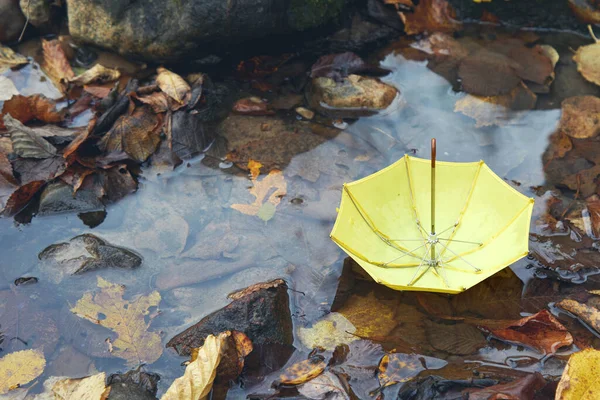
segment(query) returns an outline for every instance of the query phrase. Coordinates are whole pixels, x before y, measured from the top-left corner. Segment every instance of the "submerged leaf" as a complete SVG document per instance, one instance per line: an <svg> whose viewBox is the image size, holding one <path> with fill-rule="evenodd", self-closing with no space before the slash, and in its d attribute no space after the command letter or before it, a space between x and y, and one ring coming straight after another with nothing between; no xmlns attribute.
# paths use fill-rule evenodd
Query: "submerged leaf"
<svg viewBox="0 0 600 400"><path fill-rule="evenodd" d="M577 69L586 80L600 86L600 43L594 43L589 45L579 47L573 58L577 65Z"/></svg>
<svg viewBox="0 0 600 400"><path fill-rule="evenodd" d="M106 376L104 372L90 376L81 378L65 378L57 377L49 378L44 384L45 391L44 395L51 396L52 399L61 400L75 399L86 400L103 400L107 398L110 392L110 388L107 388L105 384Z"/></svg>
<svg viewBox="0 0 600 400"><path fill-rule="evenodd" d="M564 100L561 105L561 117L559 129L567 135L573 138L580 139L585 139L597 136L600 132L600 118L597 117L600 113L600 98L593 96L574 96Z"/></svg>
<svg viewBox="0 0 600 400"><path fill-rule="evenodd" d="M490 400L495 399L499 400L503 399L512 400L533 400L537 391L541 389L546 385L546 381L540 373L537 372L507 383L495 385L479 389L468 389L462 392L468 396L468 400Z"/></svg>
<svg viewBox="0 0 600 400"><path fill-rule="evenodd" d="M600 334L600 311L595 307L585 304L579 302L575 300L569 299L564 299L555 304L556 306L565 310L575 315L591 328Z"/></svg>
<svg viewBox="0 0 600 400"><path fill-rule="evenodd" d="M80 317L111 329L117 334L117 338L112 341L113 349L112 355L125 359L128 365L137 365L141 363L151 364L159 358L163 350L160 336L156 333L147 330L147 324L144 317L149 314L151 307L158 307L161 297L159 293L155 291L146 296L141 295L131 302L123 299L125 288L121 285L113 284L98 276L98 286L101 290L93 294L88 292L78 301L71 311ZM101 314L105 318L100 320Z"/></svg>
<svg viewBox="0 0 600 400"><path fill-rule="evenodd" d="M318 355L296 363L286 368L276 381L272 384L275 386L284 385L297 385L305 383L318 376L325 370L326 364L322 356Z"/></svg>
<svg viewBox="0 0 600 400"><path fill-rule="evenodd" d="M67 86L66 82L75 77L75 75L64 52L59 40L48 40L42 39L43 55L43 62L41 66L45 73L49 76L56 86L62 93L66 93Z"/></svg>
<svg viewBox="0 0 600 400"><path fill-rule="evenodd" d="M455 11L449 3L445 0L420 0L414 10L414 12L401 12L400 16L402 20L406 34L410 35L414 35L426 32L451 32L461 29L461 24L457 21Z"/></svg>
<svg viewBox="0 0 600 400"><path fill-rule="evenodd" d="M81 86L89 84L93 82L100 84L116 80L120 77L121 73L115 69L107 68L99 64L97 64L91 68L83 73L73 78L69 79L69 82L74 83Z"/></svg>
<svg viewBox="0 0 600 400"><path fill-rule="evenodd" d="M272 218L276 206L280 203L281 199L287 192L287 184L281 171L277 170L272 170L268 175L261 180L253 180L253 186L249 192L255 197L255 201L251 204L232 204L231 208L248 215L257 215L266 221ZM264 204L266 196L271 193ZM268 214L265 209L273 211Z"/></svg>
<svg viewBox="0 0 600 400"><path fill-rule="evenodd" d="M510 92L520 84L521 79L516 72L518 65L515 61L502 54L484 49L464 58L461 62L458 71L458 75L461 80L462 87L465 92L475 95L482 96L496 96L506 94Z"/></svg>
<svg viewBox="0 0 600 400"><path fill-rule="evenodd" d="M344 388L339 378L334 374L330 372L326 372L321 375L298 387L298 391L304 396L310 399L345 400L350 400L350 397Z"/></svg>
<svg viewBox="0 0 600 400"><path fill-rule="evenodd" d="M590 400L595 399L597 394L600 393L600 381L598 377L600 373L600 351L593 349L585 349L571 355L564 370L556 392L555 400Z"/></svg>
<svg viewBox="0 0 600 400"><path fill-rule="evenodd" d="M28 383L40 375L44 370L46 363L43 353L39 350L24 350L7 354L0 359L0 394L4 394L13 389Z"/></svg>
<svg viewBox="0 0 600 400"><path fill-rule="evenodd" d="M427 321L426 324L427 329L426 331L429 342L435 349L458 355L469 355L474 353L479 349L486 346L486 340L480 331L476 328L470 325L462 323L452 324L440 324Z"/></svg>
<svg viewBox="0 0 600 400"><path fill-rule="evenodd" d="M158 75L155 81L162 91L179 103L182 104L189 100L191 89L187 82L180 76L162 67L157 68Z"/></svg>
<svg viewBox="0 0 600 400"><path fill-rule="evenodd" d="M446 361L440 359L413 354L391 353L384 356L381 360L378 369L379 372L378 377L382 387L388 386L409 381L416 376L422 371L430 369L438 369L448 365Z"/></svg>
<svg viewBox="0 0 600 400"><path fill-rule="evenodd" d="M4 115L4 123L10 135L13 146L14 152L18 155L25 158L35 158L40 159L52 157L57 155L57 149L53 146L35 131L25 126L20 122L9 115Z"/></svg>

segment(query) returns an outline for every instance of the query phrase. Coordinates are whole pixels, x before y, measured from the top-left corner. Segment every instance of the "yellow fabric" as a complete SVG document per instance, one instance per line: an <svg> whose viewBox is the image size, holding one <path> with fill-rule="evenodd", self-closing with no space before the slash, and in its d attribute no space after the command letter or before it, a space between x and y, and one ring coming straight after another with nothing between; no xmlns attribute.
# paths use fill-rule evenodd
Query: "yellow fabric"
<svg viewBox="0 0 600 400"><path fill-rule="evenodd" d="M426 267L430 258L430 245L426 243L431 227L431 161L407 156L397 162L369 176L344 186L338 216L330 237L378 282L397 290L413 290L452 293L464 291L528 254L528 239L533 200L516 191L500 178L484 162L464 163L436 162L436 206L435 227L440 241L435 246L436 257L441 257L440 266L436 269ZM415 274L422 261L424 262L416 279Z"/></svg>

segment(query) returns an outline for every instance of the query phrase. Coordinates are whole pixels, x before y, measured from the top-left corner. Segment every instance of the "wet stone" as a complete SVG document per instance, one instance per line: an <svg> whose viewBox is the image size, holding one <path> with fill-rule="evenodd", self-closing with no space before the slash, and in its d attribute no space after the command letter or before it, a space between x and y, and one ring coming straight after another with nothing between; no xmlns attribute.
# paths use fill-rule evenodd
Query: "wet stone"
<svg viewBox="0 0 600 400"><path fill-rule="evenodd" d="M114 246L102 239L92 234L83 234L73 238L68 242L52 244L39 253L38 258L46 265L55 270L53 274L53 280L60 281L66 275L75 275L94 270L108 268L134 269L140 266L142 262L142 258L132 251L121 247Z"/></svg>
<svg viewBox="0 0 600 400"><path fill-rule="evenodd" d="M34 284L38 282L38 278L34 277L20 277L15 280L14 283L17 286L25 285Z"/></svg>
<svg viewBox="0 0 600 400"><path fill-rule="evenodd" d="M122 374L113 374L108 377L107 384L111 389L107 400L152 400L156 399L157 385L161 377L157 374L140 371L140 367L136 370L132 370Z"/></svg>

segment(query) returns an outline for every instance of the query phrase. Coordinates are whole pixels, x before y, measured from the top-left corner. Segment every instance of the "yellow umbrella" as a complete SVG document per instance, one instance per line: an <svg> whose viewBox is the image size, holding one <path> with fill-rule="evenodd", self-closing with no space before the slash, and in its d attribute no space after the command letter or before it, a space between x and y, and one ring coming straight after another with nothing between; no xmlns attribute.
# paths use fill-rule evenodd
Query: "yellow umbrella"
<svg viewBox="0 0 600 400"><path fill-rule="evenodd" d="M337 244L378 282L396 290L407 290L458 293L467 289L527 255L529 229L534 200L523 195L511 187L493 172L483 161L467 163L435 162L435 139L432 139L432 161L408 156L365 178L344 185L341 202L331 238Z"/></svg>

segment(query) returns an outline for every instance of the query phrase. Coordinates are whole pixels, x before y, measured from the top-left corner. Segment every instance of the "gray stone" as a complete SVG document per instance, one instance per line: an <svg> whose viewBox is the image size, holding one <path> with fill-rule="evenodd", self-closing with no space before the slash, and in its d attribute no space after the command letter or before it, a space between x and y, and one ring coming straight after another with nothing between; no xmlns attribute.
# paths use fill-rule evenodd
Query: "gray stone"
<svg viewBox="0 0 600 400"><path fill-rule="evenodd" d="M19 0L0 0L0 42L9 42L16 41L19 37L22 30L25 24L25 18L19 6Z"/></svg>
<svg viewBox="0 0 600 400"><path fill-rule="evenodd" d="M164 1L152 0L141 1L121 0L67 0L69 27L70 33L76 40L106 48L123 54L158 61L164 61L188 58L194 50L202 49L209 54L211 49L218 49L224 46L243 42L273 34L282 34L300 31L330 23L339 15L348 0L296 0L284 1L262 0L239 0L234 2L223 0L168 0Z"/></svg>

